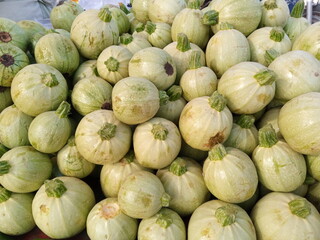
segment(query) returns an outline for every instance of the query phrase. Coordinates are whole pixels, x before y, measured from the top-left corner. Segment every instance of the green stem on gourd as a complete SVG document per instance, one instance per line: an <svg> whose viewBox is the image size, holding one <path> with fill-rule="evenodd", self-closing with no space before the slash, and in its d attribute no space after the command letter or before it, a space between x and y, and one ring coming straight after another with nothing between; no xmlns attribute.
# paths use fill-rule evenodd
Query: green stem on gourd
<svg viewBox="0 0 320 240"><path fill-rule="evenodd" d="M283 39L285 35L285 33L281 28L277 27L273 27L270 32L270 39L276 42L281 42Z"/></svg>
<svg viewBox="0 0 320 240"><path fill-rule="evenodd" d="M67 118L70 113L71 109L71 105L66 101L62 101L59 106L57 110L55 112L59 117L60 118Z"/></svg>
<svg viewBox="0 0 320 240"><path fill-rule="evenodd" d="M160 123L155 123L157 124L153 124L151 132L156 140L166 140L167 137L169 133L168 129L162 124Z"/></svg>
<svg viewBox="0 0 320 240"><path fill-rule="evenodd" d="M130 12L123 3L120 2L119 4L119 8L126 14L129 14Z"/></svg>
<svg viewBox="0 0 320 240"><path fill-rule="evenodd" d="M309 185L311 185L315 183L316 181L314 178L309 175L307 175L305 180L304 183L304 184Z"/></svg>
<svg viewBox="0 0 320 240"><path fill-rule="evenodd" d="M128 45L129 44L133 41L133 37L132 35L128 33L125 33L121 35L119 39L120 39L120 43L124 45Z"/></svg>
<svg viewBox="0 0 320 240"><path fill-rule="evenodd" d="M48 87L53 87L59 85L59 82L56 76L54 75L56 74L50 73L45 73L41 75L41 79L44 84Z"/></svg>
<svg viewBox="0 0 320 240"><path fill-rule="evenodd" d="M161 202L161 206L166 207L168 207L171 199L170 195L166 193L164 193L161 198L160 200Z"/></svg>
<svg viewBox="0 0 320 240"><path fill-rule="evenodd" d="M113 138L115 136L116 132L117 126L111 123L106 123L99 129L98 134L102 140L109 140Z"/></svg>
<svg viewBox="0 0 320 240"><path fill-rule="evenodd" d="M254 75L255 80L256 79L260 86L271 85L275 82L275 78L276 80L275 74L272 70L268 69L262 69L262 70L258 72L258 73Z"/></svg>
<svg viewBox="0 0 320 240"><path fill-rule="evenodd" d="M3 161L5 160L1 161L0 162L0 176L4 175L5 174L9 173L9 171L11 167L10 163L7 161Z"/></svg>
<svg viewBox="0 0 320 240"><path fill-rule="evenodd" d="M104 63L106 67L110 72L114 72L118 71L119 67L120 64L118 60L113 57L109 57L109 59L104 62Z"/></svg>
<svg viewBox="0 0 320 240"><path fill-rule="evenodd" d="M112 19L112 14L110 10L108 9L110 8L105 7L103 8L101 8L98 14L98 17L104 22L110 22Z"/></svg>
<svg viewBox="0 0 320 240"><path fill-rule="evenodd" d="M309 202L305 199L303 198L299 198L293 200L288 203L291 213L301 218L305 218L309 215L311 214L311 206Z"/></svg>
<svg viewBox="0 0 320 240"><path fill-rule="evenodd" d="M300 0L298 1L297 1L291 11L291 17L297 18L301 18L303 15L304 10L305 6L305 4L304 0Z"/></svg>
<svg viewBox="0 0 320 240"><path fill-rule="evenodd" d="M0 203L2 203L8 200L11 196L12 192L8 190L1 186L0 187Z"/></svg>
<svg viewBox="0 0 320 240"><path fill-rule="evenodd" d="M277 0L266 0L263 5L265 9L266 8L268 10L272 10L278 7L276 1Z"/></svg>
<svg viewBox="0 0 320 240"><path fill-rule="evenodd" d="M150 35L155 32L155 31L157 27L158 26L154 23L150 21L147 21L146 25L145 23L145 31Z"/></svg>
<svg viewBox="0 0 320 240"><path fill-rule="evenodd" d="M223 159L227 154L227 152L225 148L222 144L219 143L217 144L210 149L208 153L208 158L212 161L219 161Z"/></svg>
<svg viewBox="0 0 320 240"><path fill-rule="evenodd" d="M171 164L169 168L169 171L175 175L178 176L180 176L187 172L187 169L185 161L183 158L178 157L178 158L175 159Z"/></svg>
<svg viewBox="0 0 320 240"><path fill-rule="evenodd" d="M67 145L71 147L76 146L75 140L75 136L74 135L69 138L67 144L69 144Z"/></svg>
<svg viewBox="0 0 320 240"><path fill-rule="evenodd" d="M233 25L226 22L223 22L219 24L219 30L227 30L234 29Z"/></svg>
<svg viewBox="0 0 320 240"><path fill-rule="evenodd" d="M201 51L197 50L193 50L190 55L188 67L188 69L197 69L202 67L204 65L202 64L201 63Z"/></svg>
<svg viewBox="0 0 320 240"><path fill-rule="evenodd" d="M159 225L163 228L168 228L173 222L173 220L169 214L161 213L159 213L155 216L157 217L156 222Z"/></svg>
<svg viewBox="0 0 320 240"><path fill-rule="evenodd" d="M231 205L227 204L229 205L227 205L217 208L215 212L215 216L218 222L224 227L228 226L232 224L236 221L236 216L237 212L236 208Z"/></svg>
<svg viewBox="0 0 320 240"><path fill-rule="evenodd" d="M183 92L181 87L178 85L173 85L167 90L167 94L169 97L169 101L175 101L181 98Z"/></svg>
<svg viewBox="0 0 320 240"><path fill-rule="evenodd" d="M134 151L132 150L131 150L125 155L124 160L128 163L132 163L134 161L135 157Z"/></svg>
<svg viewBox="0 0 320 240"><path fill-rule="evenodd" d="M253 126L255 121L255 117L252 115L248 115L244 114L242 115L237 119L236 124L240 126L240 127L245 129L249 129Z"/></svg>
<svg viewBox="0 0 320 240"><path fill-rule="evenodd" d="M207 11L207 12L203 14L202 19L202 23L205 25L216 25L218 22L219 16L219 12L218 12L214 10L211 10Z"/></svg>
<svg viewBox="0 0 320 240"><path fill-rule="evenodd" d="M201 4L200 0L189 0L187 6L187 8L192 9L200 9L201 5Z"/></svg>
<svg viewBox="0 0 320 240"><path fill-rule="evenodd" d="M160 106L162 106L168 104L169 100L169 96L168 96L166 91L162 90L159 90Z"/></svg>
<svg viewBox="0 0 320 240"><path fill-rule="evenodd" d="M137 24L135 30L137 32L141 32L145 30L145 24L141 22Z"/></svg>
<svg viewBox="0 0 320 240"><path fill-rule="evenodd" d="M178 33L177 38L177 42L176 49L180 51L181 52L185 52L191 49L190 41L189 40L186 34L184 33Z"/></svg>
<svg viewBox="0 0 320 240"><path fill-rule="evenodd" d="M44 183L45 187L45 191L48 197L52 197L59 198L67 191L67 189L63 181L59 179L54 179L50 180L46 180Z"/></svg>
<svg viewBox="0 0 320 240"><path fill-rule="evenodd" d="M212 108L219 112L220 112L226 107L227 101L225 97L217 91L215 91L209 98L209 104L211 107Z"/></svg>
<svg viewBox="0 0 320 240"><path fill-rule="evenodd" d="M270 50L266 50L264 57L265 60L267 65L270 65L274 60L275 59L279 56L280 56L280 53L274 49L268 49Z"/></svg>
<svg viewBox="0 0 320 240"><path fill-rule="evenodd" d="M278 138L276 132L272 126L271 124L268 124L263 127L259 129L258 138L259 136L259 146L262 147L269 148L273 146L278 142Z"/></svg>
<svg viewBox="0 0 320 240"><path fill-rule="evenodd" d="M4 153L6 153L9 149L1 143L0 144L0 157L2 157Z"/></svg>

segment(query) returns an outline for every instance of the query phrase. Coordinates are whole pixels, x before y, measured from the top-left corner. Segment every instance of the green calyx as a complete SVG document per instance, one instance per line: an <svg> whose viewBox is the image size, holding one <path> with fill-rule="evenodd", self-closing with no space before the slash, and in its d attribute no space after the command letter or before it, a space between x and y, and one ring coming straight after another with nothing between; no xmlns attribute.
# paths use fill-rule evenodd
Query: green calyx
<svg viewBox="0 0 320 240"><path fill-rule="evenodd" d="M181 52L185 52L191 49L190 42L186 34L182 33L178 33L177 38L177 44L176 49L180 51Z"/></svg>
<svg viewBox="0 0 320 240"><path fill-rule="evenodd" d="M301 18L303 15L304 10L305 6L305 4L304 0L299 0L299 2L298 0L292 9L291 12L291 17L297 18Z"/></svg>
<svg viewBox="0 0 320 240"><path fill-rule="evenodd" d="M164 193L161 198L160 201L161 201L161 205L164 207L168 207L171 199L170 195L166 193Z"/></svg>
<svg viewBox="0 0 320 240"><path fill-rule="evenodd" d="M237 119L236 124L240 126L240 127L245 129L249 129L253 126L255 121L255 117L252 115L248 115L244 114L242 115Z"/></svg>
<svg viewBox="0 0 320 240"><path fill-rule="evenodd" d="M209 104L211 107L212 108L219 112L221 112L226 107L227 101L225 97L217 91L215 91L209 98Z"/></svg>
<svg viewBox="0 0 320 240"><path fill-rule="evenodd" d="M147 21L147 23L145 25L145 31L150 35L155 32L155 31L157 27L157 26L156 24L151 22L152 21Z"/></svg>
<svg viewBox="0 0 320 240"><path fill-rule="evenodd" d="M298 198L293 200L288 203L291 213L301 218L305 218L311 214L311 205L306 199L302 198Z"/></svg>
<svg viewBox="0 0 320 240"><path fill-rule="evenodd" d="M71 105L66 101L62 101L58 108L55 112L59 117L60 118L67 118L70 113L71 109Z"/></svg>
<svg viewBox="0 0 320 240"><path fill-rule="evenodd" d="M128 33L125 33L121 35L120 38L120 43L124 45L128 45L129 44L133 41L133 37L132 35Z"/></svg>
<svg viewBox="0 0 320 240"><path fill-rule="evenodd" d="M132 150L131 150L125 155L124 160L128 163L132 163L134 161L135 157L134 151Z"/></svg>
<svg viewBox="0 0 320 240"><path fill-rule="evenodd" d="M153 135L156 140L166 140L167 136L169 133L168 129L162 124L160 123L156 123L155 125L154 123L151 131Z"/></svg>
<svg viewBox="0 0 320 240"><path fill-rule="evenodd" d="M11 167L10 163L8 162L10 161L6 161L2 160L4 161L0 161L0 176L4 175L5 174L9 173L9 171Z"/></svg>
<svg viewBox="0 0 320 240"><path fill-rule="evenodd" d="M272 70L268 69L262 69L261 71L254 75L255 80L256 79L260 86L271 85L275 82L276 77L274 72Z"/></svg>
<svg viewBox="0 0 320 240"><path fill-rule="evenodd" d="M201 5L201 4L200 0L189 0L187 6L189 9L200 9Z"/></svg>
<svg viewBox="0 0 320 240"><path fill-rule="evenodd" d="M278 7L276 1L277 0L266 0L263 5L265 9L270 10L272 10Z"/></svg>
<svg viewBox="0 0 320 240"><path fill-rule="evenodd" d="M119 67L120 64L118 60L113 57L109 57L109 59L104 62L104 63L106 67L110 72L114 72L118 71Z"/></svg>
<svg viewBox="0 0 320 240"><path fill-rule="evenodd" d="M105 7L103 8L101 8L98 14L98 17L104 22L110 22L112 19L112 14L110 10L108 9L110 8Z"/></svg>
<svg viewBox="0 0 320 240"><path fill-rule="evenodd" d="M129 14L130 12L123 3L120 2L119 4L119 8L126 14Z"/></svg>
<svg viewBox="0 0 320 240"><path fill-rule="evenodd" d="M280 53L274 49L268 49L270 50L266 50L264 57L265 61L267 65L270 65L274 60L275 59L279 56L280 56Z"/></svg>
<svg viewBox="0 0 320 240"><path fill-rule="evenodd" d="M164 105L168 104L169 100L169 97L166 91L162 90L159 90L160 106L164 106Z"/></svg>
<svg viewBox="0 0 320 240"><path fill-rule="evenodd" d="M59 198L67 191L66 185L65 187L64 182L59 179L53 179L51 180L46 180L44 183L45 187L45 191L48 197L52 197Z"/></svg>
<svg viewBox="0 0 320 240"><path fill-rule="evenodd" d="M266 125L260 129L259 130L259 146L262 147L269 148L273 146L278 142L278 138L276 133L274 129L271 124L268 124Z"/></svg>
<svg viewBox="0 0 320 240"><path fill-rule="evenodd" d="M270 32L270 39L276 42L281 42L283 39L285 35L285 33L281 28L277 27L273 27Z"/></svg>
<svg viewBox="0 0 320 240"><path fill-rule="evenodd" d="M181 176L187 172L187 169L185 160L182 158L179 157L173 161L170 166L169 169L170 172L177 176Z"/></svg>
<svg viewBox="0 0 320 240"><path fill-rule="evenodd" d="M204 25L216 25L218 23L219 19L219 12L218 12L214 10L211 10L207 11L204 15L203 13L202 22Z"/></svg>
<svg viewBox="0 0 320 240"><path fill-rule="evenodd" d="M216 144L216 145L212 147L208 153L208 158L212 161L218 161L223 160L223 159L227 154L226 148L221 144L220 143Z"/></svg>
<svg viewBox="0 0 320 240"><path fill-rule="evenodd" d="M105 123L98 132L98 133L102 140L109 140L111 139L115 136L117 127L116 125L109 123Z"/></svg>
<svg viewBox="0 0 320 240"><path fill-rule="evenodd" d="M169 97L169 101L175 101L181 98L183 92L181 87L178 85L173 85L167 90L167 94Z"/></svg>
<svg viewBox="0 0 320 240"><path fill-rule="evenodd" d="M163 213L159 213L155 216L157 217L156 222L159 225L163 228L167 228L173 223L173 219L172 218L169 214Z"/></svg>
<svg viewBox="0 0 320 240"><path fill-rule="evenodd" d="M215 214L215 216L218 222L224 227L228 226L234 223L236 219L236 216L237 212L236 208L231 205L227 205L220 207L216 209Z"/></svg>
<svg viewBox="0 0 320 240"><path fill-rule="evenodd" d="M11 196L12 192L8 190L1 186L0 187L0 204L8 200Z"/></svg>
<svg viewBox="0 0 320 240"><path fill-rule="evenodd" d="M67 145L71 147L76 146L75 140L75 136L74 135L69 138L67 144L69 144Z"/></svg>
<svg viewBox="0 0 320 240"><path fill-rule="evenodd" d="M1 143L0 144L0 159L2 157L4 153L6 153L9 149L6 147Z"/></svg>
<svg viewBox="0 0 320 240"><path fill-rule="evenodd" d="M60 84L59 83L59 82L56 76L52 73L45 73L41 75L41 79L44 84L48 87L54 87Z"/></svg>
<svg viewBox="0 0 320 240"><path fill-rule="evenodd" d="M145 24L141 22L137 24L135 28L135 31L139 33L140 32L144 31L145 29Z"/></svg>
<svg viewBox="0 0 320 240"><path fill-rule="evenodd" d="M201 63L201 51L197 50L193 50L190 55L189 63L188 68L189 69L197 69L202 67L204 65L202 64Z"/></svg>

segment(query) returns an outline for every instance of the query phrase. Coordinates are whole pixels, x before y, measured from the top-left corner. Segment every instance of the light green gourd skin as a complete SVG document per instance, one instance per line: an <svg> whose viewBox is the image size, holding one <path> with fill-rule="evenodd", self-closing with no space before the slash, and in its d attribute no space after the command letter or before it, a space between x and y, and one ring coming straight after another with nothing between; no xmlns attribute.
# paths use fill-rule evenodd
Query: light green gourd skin
<svg viewBox="0 0 320 240"><path fill-rule="evenodd" d="M151 43L145 38L143 38L131 35L127 33L120 36L120 42L119 46L125 47L133 54L134 54L140 50L141 50L148 47L152 47Z"/></svg>
<svg viewBox="0 0 320 240"><path fill-rule="evenodd" d="M130 29L130 22L128 17L120 8L116 7L110 7L110 10L113 18L116 22L119 30L119 35L120 35L129 31Z"/></svg>
<svg viewBox="0 0 320 240"><path fill-rule="evenodd" d="M40 152L36 150L30 146L20 146L12 149L8 151L2 156L0 160L0 164L4 164L6 160L10 166L7 173L0 176L0 184L7 189L13 192L20 193L25 193L32 192L38 190L45 180L51 176L52 168L52 163L48 155Z"/></svg>
<svg viewBox="0 0 320 240"><path fill-rule="evenodd" d="M8 107L13 104L13 103L11 96L11 92L10 94L11 89L6 87L0 87L0 113L7 107Z"/></svg>
<svg viewBox="0 0 320 240"><path fill-rule="evenodd" d="M38 22L31 20L22 20L16 23L24 30L27 35L29 39L29 46L30 46L33 35L37 33L41 33L45 34L45 33L47 30L43 25Z"/></svg>
<svg viewBox="0 0 320 240"><path fill-rule="evenodd" d="M99 109L111 109L111 105L112 85L103 79L99 77L88 77L84 78L79 81L74 85L73 90L71 94L71 101L73 106L77 112L84 116L89 113Z"/></svg>
<svg viewBox="0 0 320 240"><path fill-rule="evenodd" d="M308 172L312 177L318 181L320 181L320 163L319 158L320 160L320 155L306 155L305 157L308 170Z"/></svg>
<svg viewBox="0 0 320 240"><path fill-rule="evenodd" d="M44 64L31 64L20 70L13 80L11 87L11 96L14 103L19 109L28 115L32 116L36 116L42 112L49 111L57 109L60 103L67 98L68 88L66 80L60 72L54 68L48 65Z"/></svg>
<svg viewBox="0 0 320 240"><path fill-rule="evenodd" d="M19 146L30 145L28 137L28 130L31 123L34 117L29 116L18 109L15 105L11 105L3 110L0 114L0 135L1 143L5 145L5 146L9 148L13 148Z"/></svg>
<svg viewBox="0 0 320 240"><path fill-rule="evenodd" d="M10 87L13 79L17 72L29 64L29 60L28 57L24 51L23 51L18 47L11 44L8 44L0 43L0 86L3 87Z"/></svg>
<svg viewBox="0 0 320 240"><path fill-rule="evenodd" d="M286 24L290 15L290 11L287 2L284 0L263 0L265 1L261 1L262 10L262 14L261 21L259 25L260 28L263 27L267 26L272 27L284 27ZM270 7L267 6L273 5L274 3L274 6Z"/></svg>
<svg viewBox="0 0 320 240"><path fill-rule="evenodd" d="M99 77L99 75L97 71L97 60L87 60L79 65L79 66L73 75L73 82L72 80L73 86L79 81L84 78L90 77Z"/></svg>
<svg viewBox="0 0 320 240"><path fill-rule="evenodd" d="M150 240L158 238L170 240L186 240L186 229L185 224L180 216L174 211L168 208L162 208L159 212L150 218L146 218L141 221L139 225L138 234L138 239Z"/></svg>
<svg viewBox="0 0 320 240"><path fill-rule="evenodd" d="M5 195L9 197L8 199L2 202L0 200L0 213L1 217L0 222L0 231L5 234L13 236L16 236L24 234L32 230L36 226L32 214L32 209L31 207L34 194L30 193L14 193L7 191L6 193L0 193L3 197ZM1 186L0 191L1 192L3 188Z"/></svg>
<svg viewBox="0 0 320 240"><path fill-rule="evenodd" d="M118 239L135 240L137 235L138 227L138 223L137 219L132 218L122 213L116 198L107 198L97 203L91 210L88 216L87 221L86 227L88 235L91 240L100 240L106 237L106 235L112 239Z"/></svg>
<svg viewBox="0 0 320 240"><path fill-rule="evenodd" d="M153 46L162 49L173 41L171 35L171 25L161 22L153 23L149 21L148 20L145 31L149 34L147 38L148 40L152 45ZM151 25L149 24L154 25L152 30L148 30L148 29L147 25Z"/></svg>
<svg viewBox="0 0 320 240"><path fill-rule="evenodd" d="M0 16L0 25L1 33L0 42L6 43L4 44L10 43L18 47L22 50L25 51L27 48L28 42L28 38L23 29L14 21L7 18L1 18Z"/></svg>
<svg viewBox="0 0 320 240"><path fill-rule="evenodd" d="M150 20L148 15L148 11L149 5L150 0L133 0L132 3L132 11L135 16L137 20L143 23L145 23L149 20Z"/></svg>

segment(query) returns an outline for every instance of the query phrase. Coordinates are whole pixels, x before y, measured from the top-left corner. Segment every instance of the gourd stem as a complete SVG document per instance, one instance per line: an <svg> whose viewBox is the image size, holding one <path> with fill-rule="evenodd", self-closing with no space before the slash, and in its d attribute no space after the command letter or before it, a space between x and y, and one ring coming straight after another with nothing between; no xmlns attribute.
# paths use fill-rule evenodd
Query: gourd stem
<svg viewBox="0 0 320 240"><path fill-rule="evenodd" d="M271 124L268 124L266 125L260 129L259 130L258 137L259 135L259 145L260 147L269 148L273 146L278 142L278 138L276 132L272 126Z"/></svg>
<svg viewBox="0 0 320 240"><path fill-rule="evenodd" d="M167 92L163 90L159 90L160 106L162 106L168 104L169 100L170 97L167 95Z"/></svg>
<svg viewBox="0 0 320 240"><path fill-rule="evenodd" d="M161 205L164 207L168 207L171 199L170 195L166 193L164 193L161 198L160 201L161 199Z"/></svg>
<svg viewBox="0 0 320 240"><path fill-rule="evenodd" d="M11 167L10 163L7 161L0 161L0 176L4 175L5 174L9 173L9 171Z"/></svg>
<svg viewBox="0 0 320 240"><path fill-rule="evenodd" d="M278 52L274 49L268 49L270 50L266 50L264 57L265 60L267 65L270 65L274 60L275 59L279 56L280 56L280 53Z"/></svg>
<svg viewBox="0 0 320 240"><path fill-rule="evenodd" d="M137 32L141 32L145 30L145 24L141 22L137 24L135 30Z"/></svg>
<svg viewBox="0 0 320 240"><path fill-rule="evenodd" d="M8 200L11 196L12 192L8 190L1 186L0 187L0 203L2 203Z"/></svg>
<svg viewBox="0 0 320 240"><path fill-rule="evenodd" d="M67 117L69 114L71 110L71 105L66 101L65 101L61 102L61 103L56 111L56 114L60 115L59 116L59 118L67 118Z"/></svg>
<svg viewBox="0 0 320 240"><path fill-rule="evenodd" d="M271 85L275 82L275 74L272 70L268 69L262 69L261 71L254 75L255 80L256 79L260 86Z"/></svg>
<svg viewBox="0 0 320 240"><path fill-rule="evenodd" d="M244 114L239 117L239 118L236 122L236 124L240 126L240 127L245 129L249 129L253 126L255 121L255 117L252 115L248 115Z"/></svg>
<svg viewBox="0 0 320 240"><path fill-rule="evenodd" d="M101 8L98 14L98 16L102 21L106 22L110 22L112 19L112 15L110 10L108 9L110 8L105 7L103 8Z"/></svg>
<svg viewBox="0 0 320 240"><path fill-rule="evenodd" d="M132 150L131 150L125 155L124 160L128 161L126 162L128 163L132 163L134 161L135 157L134 151Z"/></svg>
<svg viewBox="0 0 320 240"><path fill-rule="evenodd" d="M305 218L311 214L311 206L309 202L305 199L303 198L299 198L293 200L288 203L291 213L301 218Z"/></svg>
<svg viewBox="0 0 320 240"><path fill-rule="evenodd" d="M46 73L41 75L42 82L48 87L53 87L59 85L59 82L56 76L54 75L56 74L50 73Z"/></svg>
<svg viewBox="0 0 320 240"><path fill-rule="evenodd" d="M147 22L145 26L145 31L150 35L155 32L155 31L157 27L157 26L156 24L151 22L152 21L147 21Z"/></svg>
<svg viewBox="0 0 320 240"><path fill-rule="evenodd" d="M173 161L170 166L169 169L170 172L177 176L180 176L187 172L187 168L185 164L185 160L181 158L178 157L178 158Z"/></svg>
<svg viewBox="0 0 320 240"><path fill-rule="evenodd" d="M228 226L234 223L236 219L236 212L237 214L236 208L230 205L225 205L227 206L224 206L217 208L215 212L215 216L218 222L224 227Z"/></svg>
<svg viewBox="0 0 320 240"><path fill-rule="evenodd" d="M104 63L106 67L110 72L114 72L118 71L119 67L120 64L118 60L113 57L109 57L109 59L104 62Z"/></svg>
<svg viewBox="0 0 320 240"><path fill-rule="evenodd" d="M69 144L67 145L71 147L76 146L75 140L75 136L74 135L69 138L67 144Z"/></svg>
<svg viewBox="0 0 320 240"><path fill-rule="evenodd" d="M218 22L219 16L219 12L218 12L214 10L210 10L203 14L202 21L202 23L205 25L216 25Z"/></svg>
<svg viewBox="0 0 320 240"><path fill-rule="evenodd" d="M123 3L120 2L119 4L119 8L126 14L129 14L130 12Z"/></svg>
<svg viewBox="0 0 320 240"><path fill-rule="evenodd" d="M128 45L129 44L133 41L133 37L132 35L128 33L125 33L121 35L120 38L120 43L124 45Z"/></svg>
<svg viewBox="0 0 320 240"><path fill-rule="evenodd" d="M291 17L297 18L301 18L303 15L305 4L304 0L299 0L299 2L298 0L292 9L291 13Z"/></svg>
<svg viewBox="0 0 320 240"><path fill-rule="evenodd" d="M219 143L217 144L211 149L210 150L208 154L208 158L212 161L219 161L223 159L227 154L227 152L225 148L222 144Z"/></svg>
<svg viewBox="0 0 320 240"><path fill-rule="evenodd" d="M227 101L225 97L217 91L215 91L209 98L209 104L211 107L212 108L219 112L221 112L226 106Z"/></svg>
<svg viewBox="0 0 320 240"><path fill-rule="evenodd" d="M270 32L270 39L276 42L281 42L283 39L285 35L285 32L281 29L278 27L273 27L271 31Z"/></svg>
<svg viewBox="0 0 320 240"><path fill-rule="evenodd" d="M162 227L163 228L168 228L173 222L173 220L169 214L161 213L160 213L156 215L157 219L156 218L156 223Z"/></svg>
<svg viewBox="0 0 320 240"><path fill-rule="evenodd" d="M100 136L102 140L108 140L112 139L115 135L116 134L116 130L117 126L113 124L109 123L105 123L98 132L98 133Z"/></svg>
<svg viewBox="0 0 320 240"><path fill-rule="evenodd" d="M197 50L193 50L191 53L189 61L188 69L197 69L202 67L204 65L202 64L201 63L201 51Z"/></svg>
<svg viewBox="0 0 320 240"><path fill-rule="evenodd" d="M277 0L266 0L264 3L264 8L266 8L268 10L272 10L278 7L276 1Z"/></svg>
<svg viewBox="0 0 320 240"><path fill-rule="evenodd" d="M59 179L53 179L51 180L46 180L44 183L45 187L45 191L48 197L52 197L59 198L67 191L66 185L65 187L64 182Z"/></svg>
<svg viewBox="0 0 320 240"><path fill-rule="evenodd" d="M219 24L219 29L222 30L227 30L234 29L233 25L226 22L223 22Z"/></svg>
<svg viewBox="0 0 320 240"><path fill-rule="evenodd" d="M304 184L309 185L311 185L315 183L316 181L314 178L309 175L307 175L305 180L304 183Z"/></svg>
<svg viewBox="0 0 320 240"><path fill-rule="evenodd" d="M200 0L191 0L193 1L189 1L187 7L190 9L200 9L201 5Z"/></svg>
<svg viewBox="0 0 320 240"><path fill-rule="evenodd" d="M9 149L2 144L1 142L0 144L0 157L2 157L4 153L6 153Z"/></svg>
<svg viewBox="0 0 320 240"><path fill-rule="evenodd" d="M169 132L167 128L162 124L160 123L156 123L155 125L154 123L151 131L154 137L154 139L159 140L166 140L167 136Z"/></svg>
<svg viewBox="0 0 320 240"><path fill-rule="evenodd" d="M182 33L178 33L177 38L177 42L176 49L180 51L181 52L185 52L191 49L190 42L186 34Z"/></svg>
<svg viewBox="0 0 320 240"><path fill-rule="evenodd" d="M181 98L183 92L181 87L178 85L173 85L167 90L167 94L169 97L169 101L175 101Z"/></svg>

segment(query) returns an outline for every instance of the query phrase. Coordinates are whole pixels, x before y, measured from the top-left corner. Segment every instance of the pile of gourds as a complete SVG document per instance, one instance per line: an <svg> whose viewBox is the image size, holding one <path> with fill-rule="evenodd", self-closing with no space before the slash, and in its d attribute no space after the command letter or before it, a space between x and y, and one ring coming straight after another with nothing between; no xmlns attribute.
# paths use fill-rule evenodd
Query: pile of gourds
<svg viewBox="0 0 320 240"><path fill-rule="evenodd" d="M214 0L205 8L200 8L204 1L194 0L133 0L130 11L123 5L107 5L99 9L83 9L77 2L67 1L52 10L50 17L53 28L49 30L33 20L14 21L0 17L0 233L16 236L27 233L36 226L50 238L65 239L86 231L91 240L149 240L251 239L298 240L305 239L320 240L320 61L320 23L311 24L303 17L304 1L300 0L290 13L285 0ZM95 189L85 181L89 177L99 175ZM94 189L102 190L103 198L98 197Z"/></svg>

